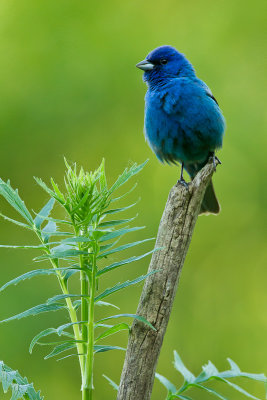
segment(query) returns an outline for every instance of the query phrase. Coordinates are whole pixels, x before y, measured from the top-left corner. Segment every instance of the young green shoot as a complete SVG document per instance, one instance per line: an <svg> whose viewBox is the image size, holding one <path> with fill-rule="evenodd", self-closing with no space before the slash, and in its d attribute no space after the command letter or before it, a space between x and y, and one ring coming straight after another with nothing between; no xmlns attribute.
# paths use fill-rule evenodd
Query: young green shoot
<svg viewBox="0 0 267 400"><path fill-rule="evenodd" d="M85 172L82 167L78 172L76 165L70 166L65 160L66 170L63 190L51 178L51 187L47 186L40 178L34 179L49 196L49 200L43 208L33 216L29 211L16 190L11 187L10 183L0 179L0 194L17 212L24 221L15 220L1 214L4 219L21 227L32 231L38 238L39 244L18 246L4 245L0 247L19 249L35 249L42 253L34 258L34 262L47 263L51 266L32 270L2 285L1 291L24 280L43 275L55 276L58 281L61 293L36 306L1 321L5 322L39 314L45 312L67 309L69 317L69 323L53 328L47 328L34 337L30 345L30 353L36 344L55 346L45 358L59 356L76 348L79 361L82 384L82 400L91 400L93 396L94 357L97 353L112 350L125 350L121 347L101 344L102 340L123 330L130 331L130 327L125 321L106 326L105 321L122 318L136 318L153 329L153 325L141 316L133 314L116 314L97 320L96 308L100 305L112 309L113 304L106 302L106 298L114 293L145 280L148 274L123 283L119 283L100 291L102 277L118 268L139 260L151 254L150 252L109 263L109 256L116 256L122 251L140 245L150 239L140 240L117 245L122 236L139 230L144 227L128 227L134 218L115 219L117 214L131 210L134 204L116 208L113 204L127 195L127 193L115 198L116 192L144 167L145 163L141 165L134 164L123 171L113 185L108 186L103 162L95 172ZM80 280L80 293L70 293L70 279L78 275ZM64 209L64 218L58 218L50 216L56 202ZM49 335L58 335L61 341L43 342ZM73 354L67 354L63 359Z"/></svg>

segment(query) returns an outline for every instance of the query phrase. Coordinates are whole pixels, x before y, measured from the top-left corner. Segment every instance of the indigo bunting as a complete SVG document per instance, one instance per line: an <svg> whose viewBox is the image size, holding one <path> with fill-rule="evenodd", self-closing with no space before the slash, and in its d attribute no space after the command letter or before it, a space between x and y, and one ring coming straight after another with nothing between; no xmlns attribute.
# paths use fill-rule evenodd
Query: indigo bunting
<svg viewBox="0 0 267 400"><path fill-rule="evenodd" d="M212 155L215 166L215 158L215 150L221 147L225 128L225 121L217 102L208 86L201 80L197 78L194 68L184 55L171 46L161 46L150 52L144 61L139 62L136 66L145 72L143 78L148 87L145 99L145 136L151 148L161 162L181 164L181 173L179 182L186 185L183 176L183 168L187 171L192 180L197 173L207 162ZM205 193L201 207L200 213L210 213L217 214L220 210L220 206L211 181Z"/></svg>

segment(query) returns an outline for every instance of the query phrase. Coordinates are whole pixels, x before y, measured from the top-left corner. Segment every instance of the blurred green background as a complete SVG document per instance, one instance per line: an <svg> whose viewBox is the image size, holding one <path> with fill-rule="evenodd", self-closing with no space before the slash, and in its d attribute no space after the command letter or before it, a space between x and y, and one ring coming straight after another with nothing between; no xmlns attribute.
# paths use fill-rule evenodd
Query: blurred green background
<svg viewBox="0 0 267 400"><path fill-rule="evenodd" d="M210 359L221 369L227 369L226 357L231 357L247 372L266 372L266 327L267 199L266 70L266 0L256 0L252 2L203 0L127 1L23 0L1 0L0 7L0 175L3 179L10 178L13 186L18 187L29 208L37 211L48 198L34 182L33 175L48 180L51 175L61 182L64 170L63 155L90 170L96 168L104 156L110 183L132 161L142 162L149 157L149 163L137 179L139 183L131 199L143 197L132 214L139 213L138 224L147 226L146 230L131 236L132 240L155 235L168 193L179 174L178 168L161 165L147 146L142 133L145 86L140 72L134 67L153 47L170 43L186 54L196 68L199 77L206 81L218 100L227 120L227 129L223 150L218 154L223 163L213 180L223 209L220 215L199 218L180 281L180 285L159 361L157 371L177 384L180 380L172 365L173 349L177 350L187 365L197 374L201 365ZM28 346L32 337L46 327L57 326L66 320L65 314L55 313L0 325L0 358L29 378L47 399L80 399L80 382L77 359L73 358L59 362L52 359L44 362L45 349L41 348L29 355ZM54 277L43 277L24 283L1 294L0 319L4 318L44 301L59 292ZM124 355L117 351L97 356L95 379L95 400L115 399L115 393L102 376L102 372L118 383ZM1 250L1 267L0 284L35 267L30 252ZM135 312L141 290L140 286L113 296L112 300L121 307L122 312ZM0 242L17 244L31 241L31 235L1 221ZM149 259L117 271L111 280L124 280L136 277L147 270ZM159 383L155 383L152 400L164 400L165 391ZM259 397L264 397L262 384L243 383ZM2 199L0 211L13 215ZM116 342L126 346L127 339L123 332ZM197 392L196 399L208 399L206 394ZM241 399L242 395L232 392L232 400Z"/></svg>

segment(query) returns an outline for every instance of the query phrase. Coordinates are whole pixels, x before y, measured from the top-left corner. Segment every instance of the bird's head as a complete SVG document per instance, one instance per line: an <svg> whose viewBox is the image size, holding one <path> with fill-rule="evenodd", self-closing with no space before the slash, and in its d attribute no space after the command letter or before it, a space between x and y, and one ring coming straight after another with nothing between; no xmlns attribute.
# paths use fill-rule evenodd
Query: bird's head
<svg viewBox="0 0 267 400"><path fill-rule="evenodd" d="M177 77L182 76L191 76L195 74L193 67L190 62L186 59L184 55L177 51L174 47L165 45L157 48L150 52L145 59L137 64L136 67L144 71L144 81L151 83L162 83L165 79Z"/></svg>

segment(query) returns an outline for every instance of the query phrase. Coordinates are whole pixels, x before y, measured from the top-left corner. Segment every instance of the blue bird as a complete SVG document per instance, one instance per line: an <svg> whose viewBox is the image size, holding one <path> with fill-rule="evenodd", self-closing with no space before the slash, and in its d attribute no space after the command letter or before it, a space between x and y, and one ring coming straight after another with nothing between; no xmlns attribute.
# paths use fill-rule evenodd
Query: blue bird
<svg viewBox="0 0 267 400"><path fill-rule="evenodd" d="M161 162L181 164L181 173L179 182L186 185L183 176L183 169L187 170L192 180L212 155L215 164L215 151L221 147L225 128L225 121L217 102L208 86L204 82L197 78L194 68L184 55L171 46L161 46L150 52L144 61L139 62L136 66L145 72L143 78L148 87L145 99L145 136L151 148ZM208 213L219 214L220 206L215 194L212 182L208 186L202 202L200 213Z"/></svg>

